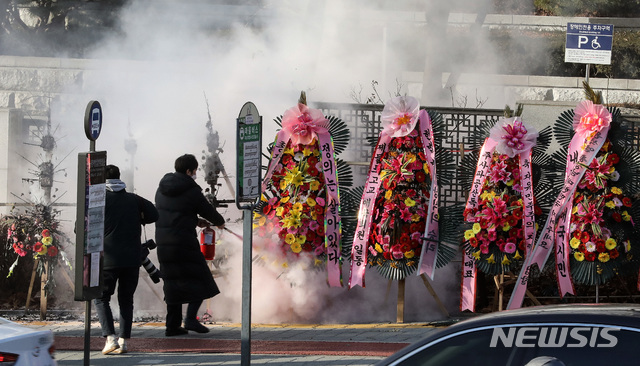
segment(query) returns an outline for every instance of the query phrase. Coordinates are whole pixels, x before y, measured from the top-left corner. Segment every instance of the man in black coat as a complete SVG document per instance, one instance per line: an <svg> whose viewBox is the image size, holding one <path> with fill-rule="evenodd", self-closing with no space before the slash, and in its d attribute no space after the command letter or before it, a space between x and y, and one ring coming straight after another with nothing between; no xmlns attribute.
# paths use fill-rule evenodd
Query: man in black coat
<svg viewBox="0 0 640 366"><path fill-rule="evenodd" d="M204 299L210 298L218 294L219 290L199 246L196 230L201 217L220 228L224 227L225 220L210 203L203 194L201 188L195 181L198 164L197 159L192 154L185 154L175 160L175 173L168 173L161 179L155 198L156 206L159 212L159 219L156 224L156 238L160 270L163 275L165 301L167 305L166 330L164 335L171 336L187 334L189 330L204 334L210 330L197 321L197 313ZM182 306L188 304L183 329L182 324Z"/></svg>
<svg viewBox="0 0 640 366"><path fill-rule="evenodd" d="M141 253L142 249L141 240L141 225L155 222L158 218L158 212L153 203L135 194L126 192L125 183L120 180L120 172L117 166L107 165L105 169L106 189L104 227L104 254L103 271L104 285L101 297L95 299L96 308L102 330L102 335L107 338L102 354L127 353L127 340L131 335L133 315L133 298L138 283ZM120 324L119 339L115 334L113 317L109 302L116 289L116 283L118 288L118 299L120 314Z"/></svg>

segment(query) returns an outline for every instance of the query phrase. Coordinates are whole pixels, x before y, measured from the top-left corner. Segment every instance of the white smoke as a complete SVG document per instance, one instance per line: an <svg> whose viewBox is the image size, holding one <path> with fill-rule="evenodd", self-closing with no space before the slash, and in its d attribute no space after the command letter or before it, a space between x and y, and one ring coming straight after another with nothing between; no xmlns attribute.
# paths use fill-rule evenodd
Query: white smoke
<svg viewBox="0 0 640 366"><path fill-rule="evenodd" d="M231 181L235 182L235 122L241 107L246 101L254 102L263 118L263 145L271 142L277 129L273 119L295 104L301 91L307 91L308 102L354 102L351 91L374 80L379 82L380 97L385 100L396 92L429 94L425 90L402 83L406 71L428 72L433 65L436 74L423 78L436 83L437 96L423 104L450 103L451 98L441 86L444 64L451 73L459 63L469 63L486 48L480 36L474 41L476 53L463 60L451 53L444 34L430 33L448 14L447 5L409 6L414 2L314 0L248 1L244 6L217 4L133 0L121 13L118 33L96 45L80 81L51 104L53 121L62 121L59 151L87 152L89 144L82 129L83 110L90 100L100 100L104 114L103 130L96 144L97 150L108 150L108 162L126 170L133 158L124 149L124 139L133 138L137 144L135 159L135 192L152 201L160 178L172 170L175 157L187 153L201 157L206 147L207 97L213 122L224 148L221 157ZM323 273L292 266L283 275L281 270L266 264L253 266L253 321L332 321L345 322L395 320L395 281L391 286L373 270L367 271L367 288L328 288ZM241 281L240 242L225 234L224 246L230 248L229 272L218 280L223 293L211 301L215 319L238 321L241 307L240 296ZM419 320L443 318L418 276L411 276L407 281L407 317ZM458 292L454 273L455 263L437 271L434 286L450 309L456 308ZM154 310L163 316L164 306L141 279L136 307L137 311ZM230 227L241 218L241 213L232 205L219 211L230 220ZM231 190L223 184L218 199L234 199ZM76 162L72 153L66 169L76 172ZM348 276L348 258L344 267L345 287ZM492 64L492 57L483 57L483 63ZM147 228L148 236L153 237L153 224ZM198 182L206 187L200 172ZM70 193L67 200L73 201L75 195ZM75 193L73 182L68 190Z"/></svg>

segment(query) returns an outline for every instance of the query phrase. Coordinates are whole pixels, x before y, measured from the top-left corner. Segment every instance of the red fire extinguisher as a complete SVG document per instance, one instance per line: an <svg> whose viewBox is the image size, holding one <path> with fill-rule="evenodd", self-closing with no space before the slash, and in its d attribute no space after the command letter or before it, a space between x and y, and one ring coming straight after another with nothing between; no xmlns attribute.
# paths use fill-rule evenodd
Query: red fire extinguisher
<svg viewBox="0 0 640 366"><path fill-rule="evenodd" d="M200 240L200 248L206 260L213 260L215 256L215 232L211 227L206 227L201 231Z"/></svg>

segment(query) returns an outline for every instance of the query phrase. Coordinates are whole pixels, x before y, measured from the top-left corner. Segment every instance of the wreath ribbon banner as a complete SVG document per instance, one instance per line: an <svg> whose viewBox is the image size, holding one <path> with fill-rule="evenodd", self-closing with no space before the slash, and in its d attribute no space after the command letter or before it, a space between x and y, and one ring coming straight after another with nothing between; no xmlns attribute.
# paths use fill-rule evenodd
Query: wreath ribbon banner
<svg viewBox="0 0 640 366"><path fill-rule="evenodd" d="M391 128L385 128L381 133L372 158L359 210L357 226L355 232L351 256L352 262L349 283L349 288L365 285L364 278L367 263L366 248L371 227L371 215L373 211L381 183L381 178L378 172L382 164L382 158L388 150L392 137L403 136L399 133L409 134L412 129L408 129L404 132ZM425 229L425 234L428 244L424 244L422 249L418 275L427 272L432 278L437 256L438 226L437 193L437 180L435 174L435 151L430 118L425 110L419 110L419 135L421 136L422 146L429 165L431 180L431 192L429 202L427 222ZM423 255L429 259L423 262ZM426 245L430 248L425 249Z"/></svg>
<svg viewBox="0 0 640 366"><path fill-rule="evenodd" d="M340 262L340 247L341 233L340 206L338 186L338 180L336 174L335 154L332 139L328 129L328 123L320 111L308 108L303 104L298 104L298 106L285 111L282 124L283 128L277 133L270 163L262 184L262 192L266 191L271 181L271 177L282 157L284 151L289 141L293 143L311 144L315 138L318 141L327 196L327 206L325 210L324 224L325 230L325 245L327 253L328 284L333 287L342 287L342 278Z"/></svg>
<svg viewBox="0 0 640 366"><path fill-rule="evenodd" d="M607 134L609 130L609 126L604 126L599 132L595 132L592 138L586 138L579 134L575 134L569 146L576 146L579 148L572 148L573 152L568 155L568 161L572 163L571 170L568 171L563 187L555 201L544 227L531 255L526 258L517 280L510 300L507 309L513 309L521 307L526 291L532 267L535 263L541 271L546 262L556 241L557 227L558 220L571 200L576 189L589 164L594 158L606 140Z"/></svg>
<svg viewBox="0 0 640 366"><path fill-rule="evenodd" d="M435 146L433 134L432 123L426 110L421 110L419 117L419 124L422 136L423 147L426 159L429 166L431 179L430 196L430 200L428 208L427 221L425 228L424 241L420 258L418 275L425 273L433 280L436 265L439 236L439 216L438 212L439 200L439 194L435 158Z"/></svg>

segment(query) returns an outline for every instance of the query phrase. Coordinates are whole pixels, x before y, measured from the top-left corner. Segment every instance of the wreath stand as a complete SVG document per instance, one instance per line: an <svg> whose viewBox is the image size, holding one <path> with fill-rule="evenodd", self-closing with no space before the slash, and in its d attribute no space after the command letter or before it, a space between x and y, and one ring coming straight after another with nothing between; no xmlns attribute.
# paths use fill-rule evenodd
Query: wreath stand
<svg viewBox="0 0 640 366"><path fill-rule="evenodd" d="M49 264L47 261L43 261L44 270L40 278L40 289L41 293L40 302L40 320L45 320L46 318L47 302L46 289L45 289L49 274ZM40 261L40 259L36 258L34 264L30 281L26 302L25 311L25 315L27 314L31 300L31 297L34 285L38 264ZM62 272L63 276L70 287L73 291L74 287L72 280L69 275L64 268L61 263L57 263L63 269Z"/></svg>
<svg viewBox="0 0 640 366"><path fill-rule="evenodd" d="M397 280L398 284L396 319L396 323L404 323L405 297L405 279ZM425 286L432 297L433 297L441 311L445 314L447 318L451 317L449 313L425 275L421 274L420 276ZM389 280L387 287L386 294L386 298L388 299L391 287L393 280Z"/></svg>
<svg viewBox="0 0 640 366"><path fill-rule="evenodd" d="M517 281L518 276L517 276L511 272L507 272L506 275L504 272L494 276L495 289L494 294L494 298L492 307L492 311L502 311L504 303L504 296L505 286L513 284ZM535 305L542 305L533 294L527 289L526 292L526 296L530 298Z"/></svg>

